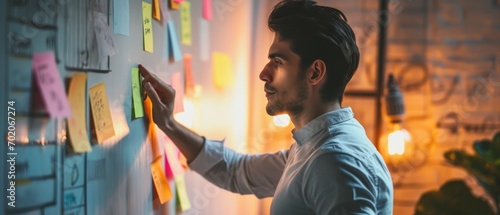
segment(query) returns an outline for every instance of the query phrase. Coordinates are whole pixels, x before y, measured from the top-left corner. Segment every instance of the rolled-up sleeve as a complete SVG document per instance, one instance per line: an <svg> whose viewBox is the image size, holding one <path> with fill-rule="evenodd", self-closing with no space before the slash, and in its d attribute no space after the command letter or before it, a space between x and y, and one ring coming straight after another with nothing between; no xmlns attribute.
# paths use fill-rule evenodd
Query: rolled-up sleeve
<svg viewBox="0 0 500 215"><path fill-rule="evenodd" d="M269 197L273 196L280 178L283 172L288 154L288 150L281 150L275 153L253 154L246 154L238 153L231 149L223 146L223 141L215 141L206 139L202 149L195 159L189 164L190 168L201 175L210 182L222 188L236 193L245 194L253 194L260 198Z"/></svg>

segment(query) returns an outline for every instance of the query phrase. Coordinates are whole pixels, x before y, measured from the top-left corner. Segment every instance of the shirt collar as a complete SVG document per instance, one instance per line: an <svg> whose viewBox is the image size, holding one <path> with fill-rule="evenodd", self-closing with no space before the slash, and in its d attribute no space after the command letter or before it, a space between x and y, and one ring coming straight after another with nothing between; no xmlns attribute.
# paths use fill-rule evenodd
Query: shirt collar
<svg viewBox="0 0 500 215"><path fill-rule="evenodd" d="M351 107L345 107L340 109L328 112L321 115L314 119L308 123L303 127L297 131L293 132L293 137L299 146L301 146L309 140L313 136L320 131L332 125L340 123L353 118L354 116Z"/></svg>

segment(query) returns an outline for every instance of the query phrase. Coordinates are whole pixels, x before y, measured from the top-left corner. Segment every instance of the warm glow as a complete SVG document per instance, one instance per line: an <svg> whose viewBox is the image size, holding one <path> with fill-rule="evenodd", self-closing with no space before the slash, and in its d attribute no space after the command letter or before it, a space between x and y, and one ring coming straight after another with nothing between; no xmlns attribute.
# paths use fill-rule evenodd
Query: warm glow
<svg viewBox="0 0 500 215"><path fill-rule="evenodd" d="M397 155L402 155L404 152L405 144L404 139L404 135L402 131L400 130L396 131L395 131L389 134L388 139L388 152L390 155L399 154Z"/></svg>
<svg viewBox="0 0 500 215"><path fill-rule="evenodd" d="M285 114L281 114L283 115L278 115L273 117L273 121L275 126L280 127L286 127L288 126L290 122L290 118L289 115Z"/></svg>
<svg viewBox="0 0 500 215"><path fill-rule="evenodd" d="M189 128L193 128L195 111L195 107L193 101L189 99L185 98L184 98L183 102L184 108L184 112L180 112L174 115L174 118L180 123L185 126Z"/></svg>

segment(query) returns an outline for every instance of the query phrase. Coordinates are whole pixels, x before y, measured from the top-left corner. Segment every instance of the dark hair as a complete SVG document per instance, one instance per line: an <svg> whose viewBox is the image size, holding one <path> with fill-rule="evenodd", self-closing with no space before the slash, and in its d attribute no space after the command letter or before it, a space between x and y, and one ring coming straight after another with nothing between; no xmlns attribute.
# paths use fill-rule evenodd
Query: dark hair
<svg viewBox="0 0 500 215"><path fill-rule="evenodd" d="M284 39L290 41L292 51L296 53L301 59L300 65L304 70L311 65L315 60L320 59L325 62L327 70L326 76L327 80L325 85L321 91L322 98L326 101L332 101L336 98L341 103L346 85L352 77L358 66L359 60L359 51L356 43L355 36L351 28L347 23L347 19L343 13L339 10L331 7L319 6L315 1L307 0L284 0L276 5L269 16L268 23L270 30L279 34Z"/></svg>

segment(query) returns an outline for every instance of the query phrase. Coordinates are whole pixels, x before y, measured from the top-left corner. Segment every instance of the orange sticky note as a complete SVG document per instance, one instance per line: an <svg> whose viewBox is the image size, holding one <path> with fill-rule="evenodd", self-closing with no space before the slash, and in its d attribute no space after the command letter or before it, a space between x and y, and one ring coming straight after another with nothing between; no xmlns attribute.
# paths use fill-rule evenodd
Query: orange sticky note
<svg viewBox="0 0 500 215"><path fill-rule="evenodd" d="M151 19L152 15L152 11L151 4L142 1L143 26L143 34L144 46L144 50L152 53L154 45L153 44L153 34L152 21Z"/></svg>
<svg viewBox="0 0 500 215"><path fill-rule="evenodd" d="M165 203L167 201L173 197L172 193L168 183L168 181L163 171L161 161L163 160L160 158L156 158L153 162L151 166L151 172L155 187L161 204Z"/></svg>
<svg viewBox="0 0 500 215"><path fill-rule="evenodd" d="M190 54L185 54L184 57L184 71L185 91L185 96L189 97L193 97L194 93L194 87L195 87L193 74L192 67L192 58Z"/></svg>
<svg viewBox="0 0 500 215"><path fill-rule="evenodd" d="M144 108L147 116L149 120L148 133L148 137L150 141L151 145L151 149L153 160L159 157L161 157L161 152L159 148L158 137L156 131L157 127L153 120L152 106L152 102L148 96L144 102Z"/></svg>
<svg viewBox="0 0 500 215"><path fill-rule="evenodd" d="M157 19L157 20L161 21L160 5L159 0L153 0L153 18Z"/></svg>
<svg viewBox="0 0 500 215"><path fill-rule="evenodd" d="M74 74L71 80L69 88L68 97L72 112L73 112L73 116L67 119L68 125L68 130L70 142L74 152L79 153L88 152L92 150L87 134L86 124L85 98L86 90L86 74L82 73Z"/></svg>
<svg viewBox="0 0 500 215"><path fill-rule="evenodd" d="M212 0L203 0L202 5L202 14L204 19L207 20L211 20L212 18Z"/></svg>
<svg viewBox="0 0 500 215"><path fill-rule="evenodd" d="M185 180L184 174L180 174L176 176L175 177L175 182L176 186L177 196L179 203L181 211L185 211L190 209L191 207L190 201L188 196L187 194Z"/></svg>
<svg viewBox="0 0 500 215"><path fill-rule="evenodd" d="M180 6L179 2L177 2L174 0L169 0L169 5L170 9L177 10L178 10Z"/></svg>
<svg viewBox="0 0 500 215"><path fill-rule="evenodd" d="M183 101L184 95L184 88L181 74L178 72L174 72L171 77L171 85L176 91L175 101L173 113L175 114L184 111Z"/></svg>
<svg viewBox="0 0 500 215"><path fill-rule="evenodd" d="M93 120L98 143L101 143L115 134L109 106L104 83L101 83L94 86L89 90L90 95L90 102Z"/></svg>
<svg viewBox="0 0 500 215"><path fill-rule="evenodd" d="M32 66L35 77L46 107L51 117L68 117L72 115L71 108L67 99L64 86L62 80L58 71L55 59L53 52L44 52L42 53L35 53L33 57L33 61Z"/></svg>
<svg viewBox="0 0 500 215"><path fill-rule="evenodd" d="M218 88L224 88L230 86L234 84L234 78L231 66L230 56L226 54L214 52L213 55L213 77L214 85Z"/></svg>

